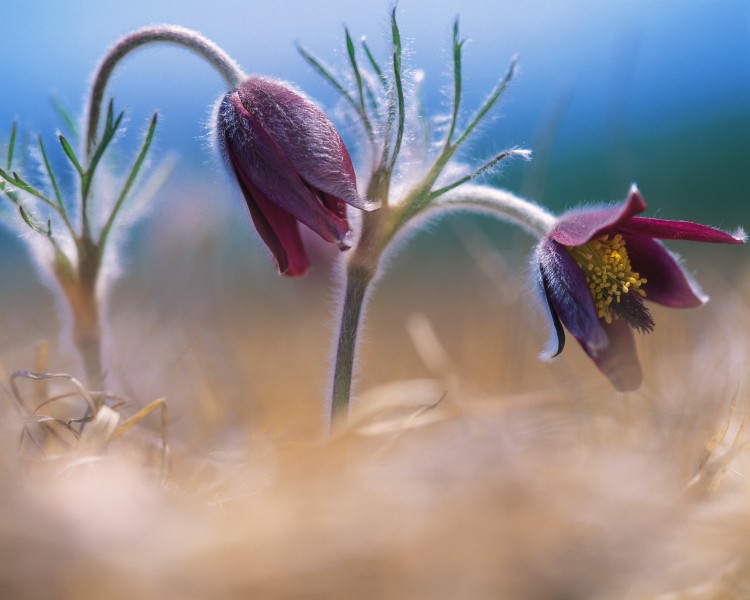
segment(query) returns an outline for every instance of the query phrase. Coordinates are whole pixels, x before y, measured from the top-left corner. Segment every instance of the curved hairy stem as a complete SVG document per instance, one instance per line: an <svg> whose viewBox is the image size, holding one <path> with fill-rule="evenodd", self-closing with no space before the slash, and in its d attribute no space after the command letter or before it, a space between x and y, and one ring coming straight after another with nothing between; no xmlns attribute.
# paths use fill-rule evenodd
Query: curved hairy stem
<svg viewBox="0 0 750 600"><path fill-rule="evenodd" d="M380 259L394 242L405 230L404 225L416 217L434 212L444 212L454 210L467 210L484 213L519 226L532 235L540 239L546 236L554 225L556 220L553 215L537 205L507 191L478 185L463 185L458 188L447 191L417 213L412 213L405 219L397 210L384 208L374 213L368 213L363 219L361 237L347 265L345 289L341 312L333 376L331 418L334 427L346 421L350 399L359 327L362 322L370 284L378 276Z"/></svg>
<svg viewBox="0 0 750 600"><path fill-rule="evenodd" d="M157 42L171 43L187 48L207 60L223 77L229 89L235 89L246 76L237 63L215 43L193 30L173 25L159 25L141 28L120 39L108 52L96 70L89 97L88 112L84 141L86 157L89 156L95 143L97 132L97 126L101 112L101 105L107 83L117 64L130 52L144 45Z"/></svg>
<svg viewBox="0 0 750 600"><path fill-rule="evenodd" d="M485 213L500 219L519 226L528 233L540 239L548 234L555 223L556 217L543 208L506 190L478 185L463 185L458 188L446 192L438 198L424 211L444 211L448 209L462 209Z"/></svg>

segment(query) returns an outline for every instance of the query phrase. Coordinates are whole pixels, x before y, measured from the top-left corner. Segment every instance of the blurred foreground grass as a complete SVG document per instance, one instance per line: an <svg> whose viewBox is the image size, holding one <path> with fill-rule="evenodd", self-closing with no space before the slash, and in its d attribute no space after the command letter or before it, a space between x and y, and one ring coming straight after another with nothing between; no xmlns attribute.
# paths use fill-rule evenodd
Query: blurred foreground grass
<svg viewBox="0 0 750 600"><path fill-rule="evenodd" d="M712 301L701 310L677 311L654 308L657 331L638 340L646 381L640 392L618 396L572 341L552 366L536 360L547 333L526 279L528 239L495 240L471 218L441 230L448 241L423 236L393 261L393 270L376 289L365 331L351 428L329 438L325 432L326 384L334 302L327 279L327 249L315 247L317 271L307 279L289 282L273 275L270 263L236 258L261 252L245 235L218 236L226 217L179 211L174 204L158 235L132 241L132 255L112 293L106 342L108 389L131 400L127 414L163 395L170 406L171 472L164 486L158 482L158 413L96 455L74 450L46 459L32 448L16 449L20 425L6 396L0 446L0 597L5 598L613 598L738 598L750 590L750 459L744 450L750 352L750 267L742 263L718 271L715 249L683 247ZM58 338L60 326L50 294L26 277L8 292L0 324L0 355L5 371L35 368L35 344L42 339L50 343L50 370L77 374L77 362Z"/></svg>

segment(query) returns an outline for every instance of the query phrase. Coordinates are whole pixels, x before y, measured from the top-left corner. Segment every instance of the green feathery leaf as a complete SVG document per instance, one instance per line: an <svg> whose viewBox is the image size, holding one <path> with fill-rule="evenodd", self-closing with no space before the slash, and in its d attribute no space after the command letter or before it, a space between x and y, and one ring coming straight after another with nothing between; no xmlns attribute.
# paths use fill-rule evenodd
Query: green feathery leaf
<svg viewBox="0 0 750 600"><path fill-rule="evenodd" d="M346 100L353 108L362 121L369 139L374 140L374 133L370 122L364 109L352 95L346 90L344 86L324 65L305 49L301 45L297 44L297 50L308 63ZM359 75L358 68L356 73Z"/></svg>
<svg viewBox="0 0 750 600"><path fill-rule="evenodd" d="M115 120L112 108L112 104L110 101L110 108L107 115L106 122L102 138L95 150L92 156L87 170L82 178L82 198L87 199L90 191L96 169L104 153L114 137L124 117L124 113L122 111Z"/></svg>
<svg viewBox="0 0 750 600"><path fill-rule="evenodd" d="M510 157L521 157L528 160L530 157L530 152L526 150L513 149L503 151L469 174L444 187L434 191L429 194L431 200L463 184L480 176L490 170L503 160Z"/></svg>
<svg viewBox="0 0 750 600"><path fill-rule="evenodd" d="M9 171L12 167L12 165L17 134L17 122L14 122L11 129L7 152L7 158L6 167Z"/></svg>
<svg viewBox="0 0 750 600"><path fill-rule="evenodd" d="M47 235L47 232L38 225L32 215L27 212L24 208L22 204L19 204L18 207L20 215L24 222L34 231L43 235Z"/></svg>
<svg viewBox="0 0 750 600"><path fill-rule="evenodd" d="M378 77L383 87L383 89L387 91L388 87L388 81L381 68L375 59L366 42L362 39L362 46L369 61L371 66Z"/></svg>
<svg viewBox="0 0 750 600"><path fill-rule="evenodd" d="M357 104L353 97L348 93L344 87L324 65L300 45L298 43L297 50L302 56L313 68L317 72L345 98L356 110L357 108Z"/></svg>
<svg viewBox="0 0 750 600"><path fill-rule="evenodd" d="M67 229L73 238L76 238L76 233L69 219L57 182L46 152L41 135L39 136L38 141L45 168L51 185L53 189L57 205L57 211L63 220Z"/></svg>
<svg viewBox="0 0 750 600"><path fill-rule="evenodd" d="M359 69L356 58L356 54L354 44L347 27L345 29L345 40L350 63L355 79L357 88L359 104L359 111L364 114L365 112L365 108L362 76Z"/></svg>
<svg viewBox="0 0 750 600"><path fill-rule="evenodd" d="M402 46L400 33L396 19L396 10L394 6L392 12L391 19L391 23L393 50L394 85L396 94L396 99L398 110L398 122L396 130L396 138L389 163L388 170L392 172L394 168L400 149L404 134L405 120L405 109L404 94L402 82Z"/></svg>
<svg viewBox="0 0 750 600"><path fill-rule="evenodd" d="M53 97L51 100L53 106L58 115L72 135L77 138L79 134L77 125L70 113L61 101Z"/></svg>
<svg viewBox="0 0 750 600"><path fill-rule="evenodd" d="M459 40L459 21L456 17L453 28L453 60L454 66L453 70L454 78L454 93L452 117L449 131L445 142L446 146L450 145L456 128L460 106L462 91L462 50L465 40Z"/></svg>
<svg viewBox="0 0 750 600"><path fill-rule="evenodd" d="M59 206L51 200L43 193L24 180L15 172L10 175L0 168L0 176L12 185L37 198L55 210L60 212ZM17 197L9 191L6 191L6 195L8 195L14 203L19 204L19 201Z"/></svg>
<svg viewBox="0 0 750 600"><path fill-rule="evenodd" d="M505 90L516 73L517 65L517 57L513 57L508 71L505 76L497 85L472 119L462 134L453 146L457 147L463 143L473 130L486 115L495 104Z"/></svg>
<svg viewBox="0 0 750 600"><path fill-rule="evenodd" d="M63 209L63 203L60 191L46 152L41 135L38 140L40 150L46 171L54 192L58 205Z"/></svg>
<svg viewBox="0 0 750 600"><path fill-rule="evenodd" d="M153 114L146 136L127 179L110 214L108 219L101 232L99 242L99 248L104 248L112 227L117 216L142 167L153 139L157 123L157 113Z"/></svg>
<svg viewBox="0 0 750 600"><path fill-rule="evenodd" d="M75 154L71 146L67 140L63 135L59 135L59 140L64 151L66 155L78 173L80 177L84 177L84 171L75 155Z"/></svg>

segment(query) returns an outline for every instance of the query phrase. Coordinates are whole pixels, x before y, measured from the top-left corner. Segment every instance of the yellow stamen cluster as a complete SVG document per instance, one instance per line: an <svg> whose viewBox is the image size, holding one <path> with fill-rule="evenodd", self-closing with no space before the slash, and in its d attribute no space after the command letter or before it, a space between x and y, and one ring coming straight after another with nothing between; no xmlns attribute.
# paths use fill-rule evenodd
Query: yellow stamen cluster
<svg viewBox="0 0 750 600"><path fill-rule="evenodd" d="M609 235L601 236L581 246L568 248L570 253L583 272L585 276L596 305L599 317L610 323L618 316L611 306L613 302L620 303L622 294L626 294L633 290L645 298L646 292L640 287L648 281L632 270L625 243L620 234L616 234L611 239Z"/></svg>

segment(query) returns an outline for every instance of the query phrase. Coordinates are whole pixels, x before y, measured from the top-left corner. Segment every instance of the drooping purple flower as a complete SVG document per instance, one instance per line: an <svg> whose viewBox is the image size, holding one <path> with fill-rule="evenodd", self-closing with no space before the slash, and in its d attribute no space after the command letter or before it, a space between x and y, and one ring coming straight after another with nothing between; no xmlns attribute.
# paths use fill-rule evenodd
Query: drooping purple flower
<svg viewBox="0 0 750 600"><path fill-rule="evenodd" d="M350 246L350 229L347 218L346 204L365 210L377 207L358 196L352 161L341 138L332 124L320 109L304 96L287 85L254 75L246 79L238 89L224 96L219 107L217 129L221 149L237 178L256 228L273 255L281 273L290 276L302 275L309 269L309 260L301 239L298 223L304 224L327 241L336 243L343 251Z"/></svg>
<svg viewBox="0 0 750 600"><path fill-rule="evenodd" d="M617 206L575 209L564 213L537 247L535 261L538 286L545 300L554 334L542 358L552 358L561 352L564 346L566 329L576 338L586 353L619 391L631 391L640 385L642 374L636 353L632 330L649 333L654 327L654 321L643 299L676 308L694 307L705 303L708 299L677 259L657 239L673 239L704 242L742 244L747 238L742 231L732 234L697 223L638 217L647 207L637 188L633 185L625 202Z"/></svg>

